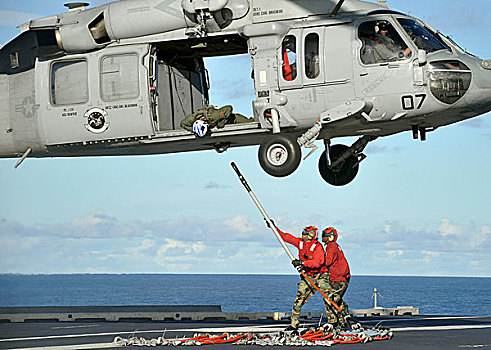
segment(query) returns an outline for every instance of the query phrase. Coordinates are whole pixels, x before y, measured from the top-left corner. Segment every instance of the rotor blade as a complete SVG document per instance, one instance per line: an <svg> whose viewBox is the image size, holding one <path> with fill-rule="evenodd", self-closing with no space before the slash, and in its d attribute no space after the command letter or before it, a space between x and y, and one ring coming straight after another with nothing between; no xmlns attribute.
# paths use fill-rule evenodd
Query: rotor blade
<svg viewBox="0 0 491 350"><path fill-rule="evenodd" d="M331 17L335 17L339 11L345 0L339 0L339 2L338 2L333 10L330 15Z"/></svg>

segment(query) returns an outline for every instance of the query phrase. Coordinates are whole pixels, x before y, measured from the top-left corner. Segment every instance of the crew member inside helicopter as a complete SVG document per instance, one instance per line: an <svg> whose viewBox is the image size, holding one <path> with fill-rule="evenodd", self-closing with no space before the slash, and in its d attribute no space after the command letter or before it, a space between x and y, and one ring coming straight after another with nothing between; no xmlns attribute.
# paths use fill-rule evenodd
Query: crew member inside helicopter
<svg viewBox="0 0 491 350"><path fill-rule="evenodd" d="M362 55L361 56L363 63L368 64L388 62L407 59L411 54L411 50L402 39L401 37L390 23L384 19L380 21L373 21L362 23L359 29L359 36L363 43Z"/></svg>
<svg viewBox="0 0 491 350"><path fill-rule="evenodd" d="M289 35L284 38L282 45L283 72L283 78L287 81L291 81L295 80L297 75L296 60L296 41L294 35Z"/></svg>

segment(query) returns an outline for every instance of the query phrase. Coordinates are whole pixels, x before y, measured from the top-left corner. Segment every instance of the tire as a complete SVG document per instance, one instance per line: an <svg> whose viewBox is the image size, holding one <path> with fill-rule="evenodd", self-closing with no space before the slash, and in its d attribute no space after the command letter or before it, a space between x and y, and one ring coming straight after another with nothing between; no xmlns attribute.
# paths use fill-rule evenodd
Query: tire
<svg viewBox="0 0 491 350"><path fill-rule="evenodd" d="M318 167L321 177L328 183L334 186L343 186L348 184L353 181L357 174L359 169L359 165L357 157L353 155L351 155L334 169L327 166L326 151L324 151L319 158ZM331 163L340 157L349 147L341 144L331 146Z"/></svg>
<svg viewBox="0 0 491 350"><path fill-rule="evenodd" d="M298 167L301 160L301 150L296 140L284 135L274 135L269 137L262 142L259 148L258 156L260 165L265 172L274 177L284 177L293 173Z"/></svg>

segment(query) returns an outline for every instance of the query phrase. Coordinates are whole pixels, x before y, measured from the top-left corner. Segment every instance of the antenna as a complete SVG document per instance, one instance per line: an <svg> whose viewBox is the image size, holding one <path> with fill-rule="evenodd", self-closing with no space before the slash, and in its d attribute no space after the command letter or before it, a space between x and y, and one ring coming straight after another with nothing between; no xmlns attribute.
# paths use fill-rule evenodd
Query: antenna
<svg viewBox="0 0 491 350"><path fill-rule="evenodd" d="M377 302L377 297L379 294L381 298L385 298L378 292L377 288L374 288L374 294L373 292L372 297L374 300L374 309L380 308L382 307L378 307Z"/></svg>
<svg viewBox="0 0 491 350"><path fill-rule="evenodd" d="M390 7L386 4L387 2L387 0L377 0L378 5L388 8Z"/></svg>

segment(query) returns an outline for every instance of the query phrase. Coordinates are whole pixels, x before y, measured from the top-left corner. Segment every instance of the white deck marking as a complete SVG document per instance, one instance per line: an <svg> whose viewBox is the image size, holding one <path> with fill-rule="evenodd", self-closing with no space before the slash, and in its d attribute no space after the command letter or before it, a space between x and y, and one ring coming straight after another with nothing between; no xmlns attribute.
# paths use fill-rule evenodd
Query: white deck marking
<svg viewBox="0 0 491 350"><path fill-rule="evenodd" d="M25 341L36 340L58 339L69 338L89 337L108 336L116 336L126 334L160 333L169 332L205 332L212 333L235 332L270 332L283 330L286 326L270 325L272 326L240 327L212 328L205 328L173 329L167 330L163 329L155 330L142 330L128 331L114 332L100 333L78 334L44 336L40 336L20 338L0 339L0 342Z"/></svg>
<svg viewBox="0 0 491 350"><path fill-rule="evenodd" d="M451 319L455 320L462 319L470 319L468 320L477 319L483 319L488 318L490 317L482 316L442 316L440 317L431 317L411 318L387 319L382 319L379 321L384 322L398 322L405 321L403 322L411 321L432 320L446 320Z"/></svg>
<svg viewBox="0 0 491 350"><path fill-rule="evenodd" d="M478 329L491 328L491 324L486 324L488 325L461 325L439 326L423 326L419 327L417 326L413 327L391 328L390 330L394 332L417 331L434 331L453 330L476 329Z"/></svg>
<svg viewBox="0 0 491 350"><path fill-rule="evenodd" d="M66 329L83 328L88 328L99 327L99 325L82 325L78 326L70 326L56 327L52 327L52 329Z"/></svg>
<svg viewBox="0 0 491 350"><path fill-rule="evenodd" d="M156 330L143 330L127 331L100 333L78 334L43 336L30 337L20 338L0 339L0 342L27 341L38 340L73 338L109 336L115 336L129 334L160 333L191 332L216 333L249 332L273 332L282 331L285 326L283 325L263 325L253 327L247 326L216 328L186 328L182 329ZM422 326L391 328L391 330L395 332L416 331L436 331L453 330L476 329L482 329L491 328L491 322L490 324L478 325L461 325L439 326ZM35 348L39 350L43 348Z"/></svg>
<svg viewBox="0 0 491 350"><path fill-rule="evenodd" d="M0 342L23 341L38 340L57 339L70 338L89 337L110 336L108 335L115 336L125 334L131 334L136 333L134 334L151 333L162 333L164 330L139 330L135 331L130 331L112 332L102 333L80 334L63 335L45 336L40 336L20 338L0 339Z"/></svg>
<svg viewBox="0 0 491 350"><path fill-rule="evenodd" d="M478 348L491 347L491 344L474 344L472 345L460 345L457 347L462 348Z"/></svg>
<svg viewBox="0 0 491 350"><path fill-rule="evenodd" d="M10 349L13 350L61 350L92 349L113 348L119 347L113 343L95 343L93 344L82 344L74 345L54 346L40 347L24 348Z"/></svg>

